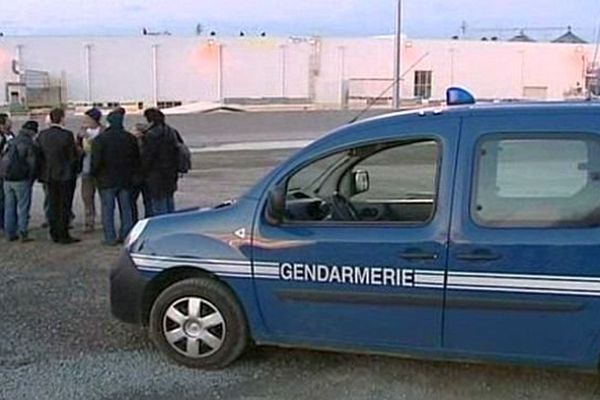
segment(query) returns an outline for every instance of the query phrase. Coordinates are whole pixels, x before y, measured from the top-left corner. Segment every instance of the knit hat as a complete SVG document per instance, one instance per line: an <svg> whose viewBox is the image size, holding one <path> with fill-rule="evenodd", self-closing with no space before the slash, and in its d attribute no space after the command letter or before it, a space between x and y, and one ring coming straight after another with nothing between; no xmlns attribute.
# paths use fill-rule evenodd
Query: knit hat
<svg viewBox="0 0 600 400"><path fill-rule="evenodd" d="M126 110L122 107L118 106L111 112L119 114L123 116L127 115L126 114Z"/></svg>
<svg viewBox="0 0 600 400"><path fill-rule="evenodd" d="M107 117L107 121L109 122L111 128L121 128L123 127L124 115L120 110L117 110L110 112Z"/></svg>
<svg viewBox="0 0 600 400"><path fill-rule="evenodd" d="M85 112L85 115L92 119L98 123L99 123L102 117L102 113L99 109L95 108L91 108Z"/></svg>
<svg viewBox="0 0 600 400"><path fill-rule="evenodd" d="M22 129L31 131L37 133L39 128L39 126L38 122L31 120L26 122L25 122L22 127Z"/></svg>

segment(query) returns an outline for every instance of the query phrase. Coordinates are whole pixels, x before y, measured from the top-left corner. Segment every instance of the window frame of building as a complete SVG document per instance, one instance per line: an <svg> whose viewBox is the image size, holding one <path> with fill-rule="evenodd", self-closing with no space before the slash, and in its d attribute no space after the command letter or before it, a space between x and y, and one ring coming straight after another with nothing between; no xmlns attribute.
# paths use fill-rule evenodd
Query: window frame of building
<svg viewBox="0 0 600 400"><path fill-rule="evenodd" d="M415 70L414 73L413 94L415 98L422 99L430 99L432 95L433 70Z"/></svg>

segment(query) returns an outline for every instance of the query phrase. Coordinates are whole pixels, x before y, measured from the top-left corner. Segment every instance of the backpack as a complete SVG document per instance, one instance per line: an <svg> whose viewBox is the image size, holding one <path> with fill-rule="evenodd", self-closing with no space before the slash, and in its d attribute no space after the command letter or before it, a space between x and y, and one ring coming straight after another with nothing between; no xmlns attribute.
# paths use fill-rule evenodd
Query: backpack
<svg viewBox="0 0 600 400"><path fill-rule="evenodd" d="M173 138L175 144L177 155L177 173L182 174L187 174L192 168L192 155L189 147L185 144L178 131L172 128L168 127L167 129L169 130Z"/></svg>
<svg viewBox="0 0 600 400"><path fill-rule="evenodd" d="M30 175L29 166L25 160L21 159L17 145L13 139L7 143L5 152L2 157L2 169L4 173L4 179L7 181L20 181L28 179Z"/></svg>
<svg viewBox="0 0 600 400"><path fill-rule="evenodd" d="M192 158L191 152L188 146L185 143L177 141L178 168L177 172L181 174L185 174L189 172L192 168L192 162L191 158Z"/></svg>

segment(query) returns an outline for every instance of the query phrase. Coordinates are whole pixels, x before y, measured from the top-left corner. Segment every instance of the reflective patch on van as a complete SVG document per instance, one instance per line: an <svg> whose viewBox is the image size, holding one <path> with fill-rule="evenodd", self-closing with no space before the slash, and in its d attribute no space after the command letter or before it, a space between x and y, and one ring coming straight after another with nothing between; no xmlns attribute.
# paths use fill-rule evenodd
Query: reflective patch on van
<svg viewBox="0 0 600 400"><path fill-rule="evenodd" d="M172 268L185 266L201 268L222 277L273 280L310 283L412 288L457 290L472 291L504 292L559 295L588 296L600 296L600 277L521 274L487 273L459 271L428 270L387 267L341 266L314 263L278 262L257 261L253 263L246 260L204 259L154 256L133 254L131 256L138 269L143 272L156 273Z"/></svg>

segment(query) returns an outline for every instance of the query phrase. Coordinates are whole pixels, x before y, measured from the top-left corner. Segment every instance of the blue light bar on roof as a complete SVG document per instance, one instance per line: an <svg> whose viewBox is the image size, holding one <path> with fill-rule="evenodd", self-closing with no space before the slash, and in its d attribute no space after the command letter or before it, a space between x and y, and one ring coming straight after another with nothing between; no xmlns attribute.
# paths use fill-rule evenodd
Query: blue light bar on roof
<svg viewBox="0 0 600 400"><path fill-rule="evenodd" d="M458 87L451 87L447 89L446 96L446 101L448 106L455 105L460 105L475 104L476 102L475 98L470 92L465 89Z"/></svg>

